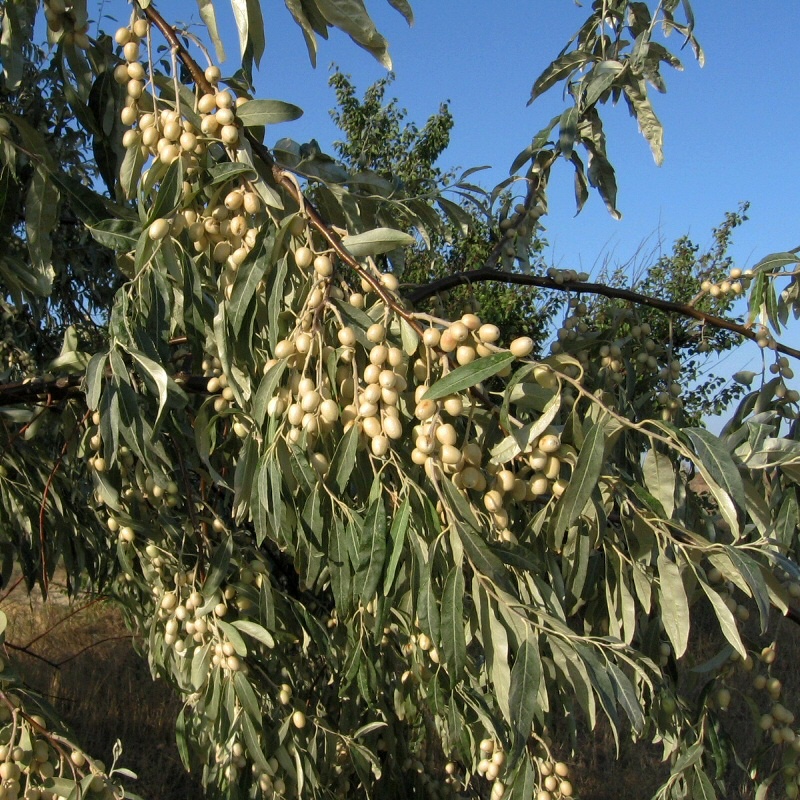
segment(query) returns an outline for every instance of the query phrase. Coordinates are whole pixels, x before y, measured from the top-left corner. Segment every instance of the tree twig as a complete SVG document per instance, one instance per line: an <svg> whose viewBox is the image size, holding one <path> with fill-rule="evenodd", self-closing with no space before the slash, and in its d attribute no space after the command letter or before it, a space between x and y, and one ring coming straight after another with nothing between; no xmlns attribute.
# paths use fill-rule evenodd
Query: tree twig
<svg viewBox="0 0 800 800"><path fill-rule="evenodd" d="M36 636L24 645L25 648L29 648L37 642L48 635L57 627L73 617L89 608L105 598L97 597L89 602L85 605L69 610L71 611L41 633Z"/></svg>
<svg viewBox="0 0 800 800"><path fill-rule="evenodd" d="M6 647L15 651L23 653L31 657L41 661L54 669L60 669L60 664L52 661L34 652L23 646L14 645L6 640L4 643Z"/></svg>
<svg viewBox="0 0 800 800"><path fill-rule="evenodd" d="M669 314L674 314L695 319L708 326L731 331L754 342L758 337L757 333L745 325L704 312L688 304L664 300L630 290L597 283L566 281L559 283L550 277L505 272L491 267L482 267L477 269L445 276L413 290L406 295L407 300L414 305L440 292L460 286L483 282L497 282L531 286L558 291L599 295L615 299L625 300L638 305L657 309ZM776 341L776 351L800 359L800 350Z"/></svg>

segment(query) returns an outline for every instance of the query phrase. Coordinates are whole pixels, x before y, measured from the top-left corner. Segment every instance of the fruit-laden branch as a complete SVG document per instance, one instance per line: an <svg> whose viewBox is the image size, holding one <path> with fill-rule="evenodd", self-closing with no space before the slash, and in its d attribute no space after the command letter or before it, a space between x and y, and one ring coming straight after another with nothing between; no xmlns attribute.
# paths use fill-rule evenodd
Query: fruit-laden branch
<svg viewBox="0 0 800 800"><path fill-rule="evenodd" d="M303 210L310 223L326 241L342 262L352 268L360 277L367 281L383 302L397 314L408 322L419 335L423 335L423 328L413 314L399 303L392 293L388 291L379 278L360 264L345 247L339 234L329 226L289 173L277 164L268 148L254 136L249 129L245 129L245 135L254 152L270 170L274 181L288 192ZM205 93L213 94L215 90L206 78L204 72L180 41L174 30L151 3L142 8L143 12L165 37L173 51L186 67L198 87Z"/></svg>
<svg viewBox="0 0 800 800"><path fill-rule="evenodd" d="M695 319L708 326L731 331L755 342L760 336L747 326L701 311L689 305L662 300L625 289L611 287L603 284L579 282L558 282L547 277L523 275L499 271L489 266L471 271L446 276L411 292L406 296L412 305L437 293L456 286L486 281L493 281L533 286L554 290L589 293L628 301L636 304ZM347 251L338 233L329 226L290 175L276 163L268 148L248 131L244 131L254 152L270 170L274 181L286 190L304 211L310 223L327 242L340 259L370 284L387 306L404 319L422 336L423 329L413 313L403 307L383 285L380 279L367 270ZM213 93L214 89L197 63L180 41L174 30L151 3L141 10L164 36L174 52L186 67L198 87L205 93ZM800 350L775 342L775 350L800 360ZM526 209L530 211L535 202L536 190L533 186L526 197ZM492 260L496 261L497 253L492 252Z"/></svg>
<svg viewBox="0 0 800 800"><path fill-rule="evenodd" d="M483 267L474 270L447 275L417 288L406 294L406 299L413 305L440 292L464 285L489 281L532 286L559 291L600 295L611 298L625 300L638 305L654 308L667 313L692 318L712 327L731 331L745 338L755 341L760 338L758 333L747 326L702 311L688 304L673 302L641 294L632 290L614 287L603 284L574 281L557 282L553 279L545 276L525 275L506 272L490 267ZM800 359L800 350L776 341L775 348L778 352Z"/></svg>

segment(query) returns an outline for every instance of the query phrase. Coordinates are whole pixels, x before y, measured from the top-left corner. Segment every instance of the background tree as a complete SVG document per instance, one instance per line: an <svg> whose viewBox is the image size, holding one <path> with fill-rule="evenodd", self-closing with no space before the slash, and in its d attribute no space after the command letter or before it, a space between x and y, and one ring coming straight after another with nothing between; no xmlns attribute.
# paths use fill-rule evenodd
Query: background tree
<svg viewBox="0 0 800 800"><path fill-rule="evenodd" d="M549 350L549 338L558 334L557 316L595 331L595 337L608 341L670 342L672 358L682 361L682 387L680 402L687 418L700 425L709 414L719 414L744 391L743 384L728 380L714 371L720 356L735 346L739 338L729 330L704 329L696 322L647 311L639 316L630 300L587 296L581 324L571 313L567 300L558 293L544 293L531 286L507 286L494 281L459 287L431 298L438 316L451 317L478 310L488 319L493 319L508 340L525 335L534 339L534 352L541 355ZM334 144L341 162L351 170L367 167L388 180L396 179L415 194L427 184L447 185L455 176L454 168L443 172L437 165L445 152L454 122L444 103L420 131L414 123L404 124L405 111L399 109L397 98L385 102L386 89L391 85L391 75L369 86L360 101L349 78L337 70L329 81L335 90L337 105L331 116L347 138ZM645 254L633 275L629 264L602 271L599 278L610 286L635 289L648 296L658 296L675 303L689 303L708 313L730 313L744 286L728 252L736 228L746 221L747 203L736 212L728 213L722 224L712 232L713 245L704 251L686 235L675 242L670 253L648 262ZM462 273L489 260L494 247L503 240L503 227L509 228L513 194L502 192L500 210L486 206L489 193L474 185L476 192L461 202L459 224L441 210L441 231L430 232L416 250L405 253L401 278L404 283L423 286L442 276ZM638 404L640 416L656 414L676 397L665 397L664 379L672 377L657 370L641 372L624 388ZM516 273L546 272L544 228L531 237L525 267L514 266ZM580 350L584 345L582 336L577 349L567 339L554 349ZM636 357L654 362L655 355L644 347ZM573 336L567 327L560 336ZM709 294L712 282L720 288ZM731 270L739 277L729 280ZM485 201L478 205L476 195Z"/></svg>
<svg viewBox="0 0 800 800"><path fill-rule="evenodd" d="M657 157L661 131L647 99L647 82L660 86L659 66L676 63L655 33L675 29L697 49L689 3L660 3L652 13L646 3L596 3L575 39L535 83L533 96L566 79L572 104L517 159L514 178L488 193L470 186L468 171L442 187L428 180L410 190L360 162L356 172L324 154L316 142L264 144L265 127L295 119L301 110L282 101L252 99L246 89L265 46L259 5L239 7L242 68L227 82L216 66L199 67L195 39L173 28L152 3L134 7L129 26L90 39L85 5L50 0L43 10L53 48L46 66L33 48L37 4L24 0L6 6L2 34L2 140L5 304L41 343L41 352L0 385L0 501L3 575L19 567L28 588L46 594L56 568L64 566L72 592L115 599L152 667L184 700L175 731L185 765L200 774L209 796L232 797L570 797L577 790L553 736L605 718L614 735L659 741L673 765L660 797L725 795L724 717L733 669L759 670L751 703L758 716L758 740L736 757L763 793L771 785L797 796L794 713L781 702L773 627L797 594L797 394L788 358L800 353L775 338L797 307L796 254L769 255L748 276L728 274L721 250L695 300L677 303L559 269L537 272L535 240L552 166L562 157L576 169L579 206L592 184L615 213L615 177L606 155L598 104L624 96ZM4 661L0 694L0 777L6 797L121 796L124 773L87 757ZM684 317L756 341L775 356L771 377L745 396L720 438L685 423L679 379ZM425 300L457 286L493 283L533 287L569 297L554 353L536 357L531 337L504 338L495 322L470 312L449 319L425 309ZM386 43L359 2L306 0L287 4L315 58L317 38L337 26L385 62ZM417 234L459 241L473 217L445 193L472 197L486 227L460 253L464 269L400 287L405 252L419 257ZM750 305L747 324L725 319L700 305L740 279ZM584 297L597 295L623 304L595 324ZM668 316L658 342L637 315L652 309ZM710 619L702 665L691 645L698 619ZM217 39L213 8L202 11L212 40ZM410 21L408 4L390 0Z"/></svg>

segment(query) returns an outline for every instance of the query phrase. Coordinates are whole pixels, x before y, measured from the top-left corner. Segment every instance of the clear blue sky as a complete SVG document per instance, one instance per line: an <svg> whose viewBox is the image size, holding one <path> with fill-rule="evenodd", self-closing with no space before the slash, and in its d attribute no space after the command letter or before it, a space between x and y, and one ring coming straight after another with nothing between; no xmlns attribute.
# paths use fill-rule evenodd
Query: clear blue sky
<svg viewBox="0 0 800 800"><path fill-rule="evenodd" d="M682 73L664 67L669 93L654 96L655 110L665 127L665 164L658 168L625 105L604 110L611 158L617 169L621 222L612 219L594 193L581 214L575 217L571 166L562 163L551 178L550 213L545 221L551 248L547 257L558 266L591 270L605 258L626 263L644 244L647 253L687 232L701 245L710 244L710 230L743 200L751 201L750 221L736 233L734 253L741 267L751 266L766 253L800 246L796 191L800 168L791 140L800 124L800 93L792 64L800 22L800 4L795 0L774 0L767 4L741 0L695 0L696 33L706 52L706 66L700 70L688 48L678 53L686 67ZM420 126L444 99L449 101L456 125L442 167L490 164L494 170L482 174L485 187L504 179L511 161L545 122L564 107L558 88L526 107L533 81L585 19L588 11L569 0L549 0L491 3L484 0L412 0L417 21L412 28L383 0L368 0L370 11L389 42L397 78L390 91ZM301 33L279 1L263 4L267 28L267 52L257 77L258 95L294 102L306 111L298 122L277 126L268 133L271 142L285 135L302 142L315 137L328 152L337 133L328 113L335 100L327 84L332 62L351 75L360 92L386 72L372 57L336 30L321 44L317 69L311 69ZM216 3L233 65L239 55L228 4ZM741 355L755 368L758 358L754 347ZM185 18L189 7L182 3L171 19ZM681 42L673 35L670 49L679 50ZM740 356L731 371L745 365Z"/></svg>
<svg viewBox="0 0 800 800"><path fill-rule="evenodd" d="M712 2L696 0L697 34L706 52L706 66L700 70L688 49L680 53L685 71L665 70L669 93L654 96L656 111L665 126L665 164L658 168L624 105L606 110L610 155L617 169L622 221L611 220L598 197L593 195L581 215L574 216L571 167L563 163L551 178L551 210L546 222L553 260L559 265L589 269L604 256L626 261L646 238L650 247L688 232L702 244L710 241L710 229L743 200L751 201L750 220L737 234L735 252L742 265L751 265L766 253L800 245L796 195L800 170L794 148L788 143L800 123L800 92L790 67L800 23L800 5L794 0L773 0L768 5L739 0ZM487 186L505 177L511 160L550 117L564 106L557 88L527 108L531 84L585 18L587 11L569 0L549 0L490 3L485 0L416 0L416 23L411 29L386 2L371 0L369 8L389 42L397 79L390 90L419 125L447 99L456 121L451 146L442 159L442 167L490 164L496 169L482 176ZM327 84L331 62L352 76L360 91L386 73L381 66L337 31L321 43L317 70L310 67L301 35L280 2L263 4L267 27L267 52L257 79L259 94L298 103L306 113L298 122L274 127L271 137L289 136L302 141L314 137L327 149L337 134L328 114L334 98ZM238 54L231 39L231 62ZM673 35L673 49L681 46ZM221 18L228 12L219 4Z"/></svg>

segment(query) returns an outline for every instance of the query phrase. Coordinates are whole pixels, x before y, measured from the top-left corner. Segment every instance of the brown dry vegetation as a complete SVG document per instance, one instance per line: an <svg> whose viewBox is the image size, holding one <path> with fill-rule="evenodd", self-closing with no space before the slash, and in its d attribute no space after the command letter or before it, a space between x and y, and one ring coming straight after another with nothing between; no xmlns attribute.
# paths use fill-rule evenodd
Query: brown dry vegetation
<svg viewBox="0 0 800 800"><path fill-rule="evenodd" d="M140 777L130 789L151 800L183 800L203 797L199 781L184 771L174 742L174 722L181 705L163 681L153 681L145 660L136 652L119 613L107 603L69 605L57 583L46 605L36 595L30 600L19 587L0 600L0 607L8 616L7 642L18 647L28 645L29 653L8 649L28 684L58 709L86 749L110 764L113 744L119 738L124 747L121 765L132 769ZM669 774L669 765L662 763L660 746L621 741L618 755L609 729L602 721L594 733L579 732L573 766L573 782L583 800L648 799ZM752 690L752 674L736 667L727 682L734 695L730 709L723 714L724 727L743 752L750 752L762 738L754 714L770 709L765 693ZM785 619L778 624L778 658L771 671L784 682L783 704L800 715L800 628ZM715 629L711 620L695 628L689 656L697 664L714 654ZM728 778L726 800L752 800L752 792ZM754 619L747 626L752 646L763 646ZM755 700L755 707L748 707L745 695ZM569 746L565 746L555 750L565 757ZM696 694L703 684L699 679Z"/></svg>
<svg viewBox="0 0 800 800"><path fill-rule="evenodd" d="M9 648L9 655L17 664L26 682L58 710L86 750L111 765L114 742L119 738L124 746L120 763L137 774L138 780L129 784L130 790L150 800L185 800L203 797L200 783L183 770L175 743L174 726L180 703L164 682L152 679L146 660L137 654L120 614L107 603L96 603L78 611L84 604L69 605L62 590L55 583L48 602L44 605L36 594L31 600L18 588L0 604L9 619L6 641L20 647L45 634L28 647L30 654ZM60 665L57 669L41 659Z"/></svg>

